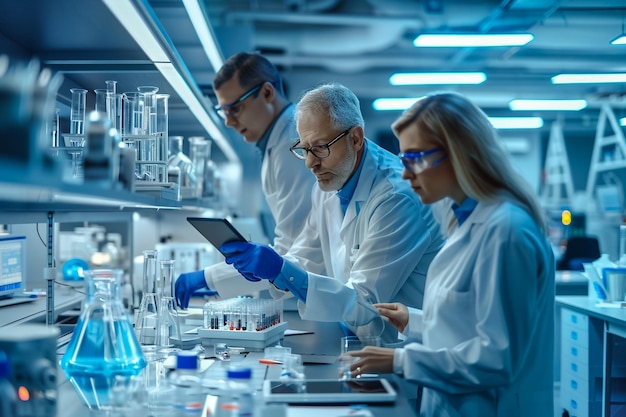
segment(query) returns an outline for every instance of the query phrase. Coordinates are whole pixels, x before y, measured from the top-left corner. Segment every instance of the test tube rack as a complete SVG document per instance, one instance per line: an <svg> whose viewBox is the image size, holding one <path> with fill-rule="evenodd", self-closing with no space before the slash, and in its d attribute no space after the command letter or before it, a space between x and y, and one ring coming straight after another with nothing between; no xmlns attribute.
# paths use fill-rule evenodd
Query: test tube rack
<svg viewBox="0 0 626 417"><path fill-rule="evenodd" d="M251 349L261 350L268 346L274 345L284 337L284 333L288 326L288 322L281 322L259 331L245 331L233 330L211 329L202 327L198 328L198 334L200 337L203 345L208 346L214 345L218 343L224 343L230 346L239 346Z"/></svg>

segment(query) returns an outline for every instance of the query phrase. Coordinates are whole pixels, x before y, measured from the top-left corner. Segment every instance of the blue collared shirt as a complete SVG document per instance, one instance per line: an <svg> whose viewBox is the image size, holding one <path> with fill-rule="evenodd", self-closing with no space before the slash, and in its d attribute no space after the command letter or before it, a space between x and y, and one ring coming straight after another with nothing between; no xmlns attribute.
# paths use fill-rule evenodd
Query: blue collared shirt
<svg viewBox="0 0 626 417"><path fill-rule="evenodd" d="M364 151L361 160L357 169L351 177L346 183L343 188L338 191L337 193L343 213L345 214L349 203L352 197L357 186L360 175L367 150L367 141L364 141Z"/></svg>
<svg viewBox="0 0 626 417"><path fill-rule="evenodd" d="M291 106L294 106L291 103L285 107L272 122L261 138L256 144L257 149L261 152L261 158L263 159L265 155L265 151L267 147L272 130L282 114Z"/></svg>
<svg viewBox="0 0 626 417"><path fill-rule="evenodd" d="M477 206L478 202L468 196L463 202L459 205L455 203L452 205L452 209L457 219L459 226L461 226L474 210Z"/></svg>

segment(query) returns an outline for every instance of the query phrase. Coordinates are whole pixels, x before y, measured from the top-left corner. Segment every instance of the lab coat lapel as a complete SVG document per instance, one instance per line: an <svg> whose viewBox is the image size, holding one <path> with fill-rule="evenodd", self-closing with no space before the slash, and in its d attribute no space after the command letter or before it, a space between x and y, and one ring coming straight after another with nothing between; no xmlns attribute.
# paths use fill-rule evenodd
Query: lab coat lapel
<svg viewBox="0 0 626 417"><path fill-rule="evenodd" d="M266 153L270 153L272 148L279 145L279 141L293 116L294 112L294 106L290 105L281 115L272 129L267 144ZM262 160L261 173L261 180L264 181L268 178L267 171L269 169L270 159L264 155Z"/></svg>
<svg viewBox="0 0 626 417"><path fill-rule="evenodd" d="M374 159L376 155L372 146L368 146L368 149L364 156L363 165L356 187L345 214L341 232L342 239L345 243L344 235L348 230L352 230L354 227L353 223L356 222L357 216L357 208L366 201L367 201L375 180L375 174L377 171Z"/></svg>

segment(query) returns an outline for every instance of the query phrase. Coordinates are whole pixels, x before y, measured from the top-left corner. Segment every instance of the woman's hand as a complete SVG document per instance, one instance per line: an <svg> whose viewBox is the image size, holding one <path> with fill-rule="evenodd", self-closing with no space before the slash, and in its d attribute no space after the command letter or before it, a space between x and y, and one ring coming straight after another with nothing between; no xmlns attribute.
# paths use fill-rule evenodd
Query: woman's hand
<svg viewBox="0 0 626 417"><path fill-rule="evenodd" d="M352 364L350 368L352 377L357 377L365 373L393 373L393 367L394 349L370 346L366 346L362 350L346 352L346 354L354 357L358 357L358 360Z"/></svg>
<svg viewBox="0 0 626 417"><path fill-rule="evenodd" d="M409 316L408 308L404 305L400 303L380 303L373 306L377 308L380 315L387 319L393 326L397 328L400 333L402 333L408 324Z"/></svg>

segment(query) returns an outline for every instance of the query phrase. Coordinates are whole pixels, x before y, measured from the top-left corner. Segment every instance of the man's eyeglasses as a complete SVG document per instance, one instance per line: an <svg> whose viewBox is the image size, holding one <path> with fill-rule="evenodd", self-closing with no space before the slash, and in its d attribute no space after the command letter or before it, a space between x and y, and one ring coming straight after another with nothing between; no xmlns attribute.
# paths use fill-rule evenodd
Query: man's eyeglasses
<svg viewBox="0 0 626 417"><path fill-rule="evenodd" d="M241 103L249 97L254 94L260 90L264 83L253 88L245 93L235 101L229 104L221 105L223 106L217 105L213 107L217 111L218 115L224 119L228 116L237 117L240 113L242 109Z"/></svg>
<svg viewBox="0 0 626 417"><path fill-rule="evenodd" d="M443 148L435 148L430 150L419 152L408 152L400 153L399 156L405 168L415 174L419 174L428 169L436 166L444 160L447 156Z"/></svg>
<svg viewBox="0 0 626 417"><path fill-rule="evenodd" d="M294 156L295 156L299 159L305 160L309 152L318 158L322 159L327 158L330 154L330 146L331 146L349 133L352 128L351 126L350 128L344 131L337 136L329 142L325 144L319 145L315 145L310 147L296 146L300 144L300 140L297 140L290 148L290 150Z"/></svg>

